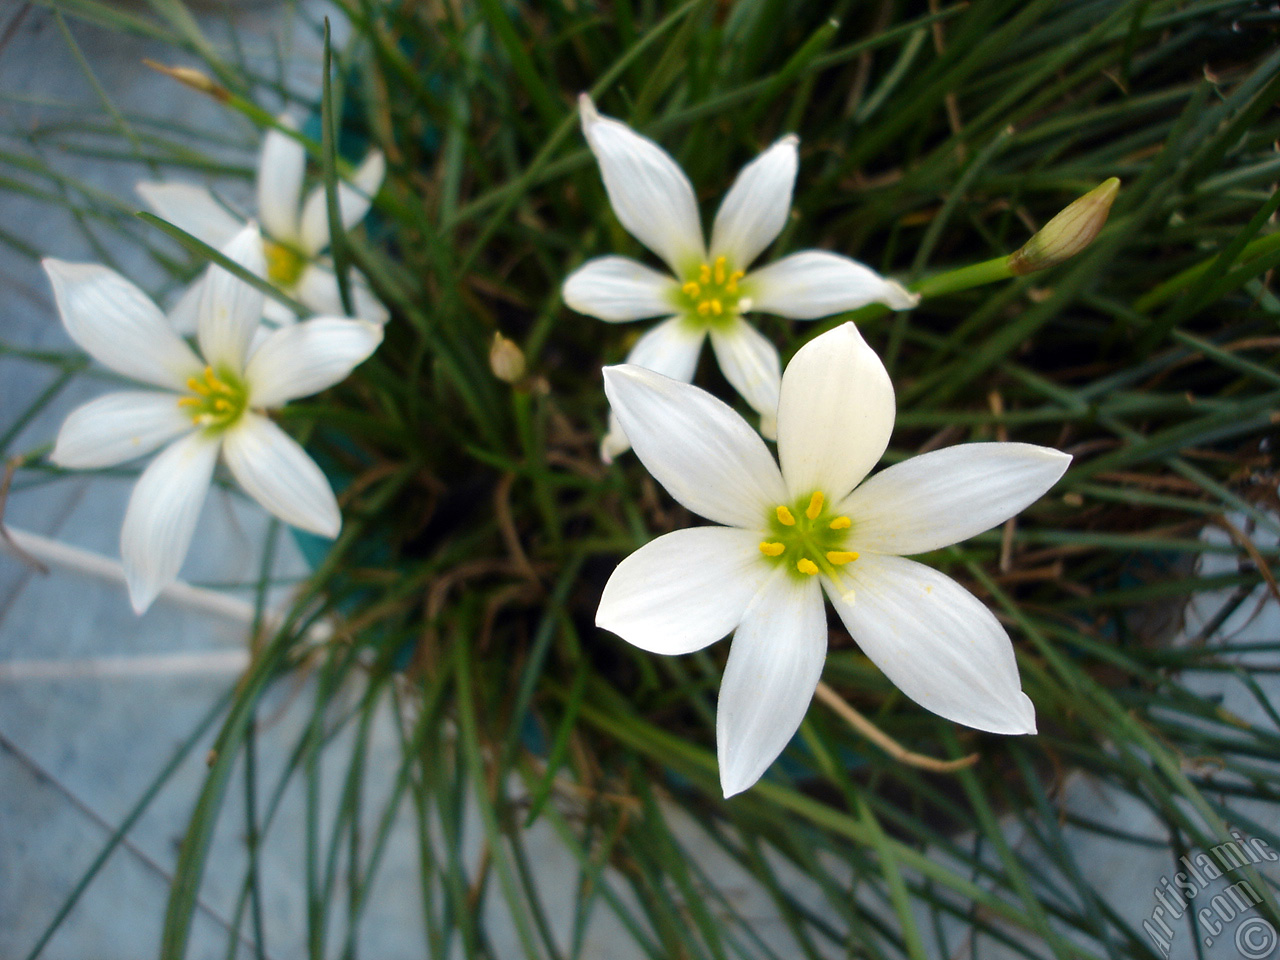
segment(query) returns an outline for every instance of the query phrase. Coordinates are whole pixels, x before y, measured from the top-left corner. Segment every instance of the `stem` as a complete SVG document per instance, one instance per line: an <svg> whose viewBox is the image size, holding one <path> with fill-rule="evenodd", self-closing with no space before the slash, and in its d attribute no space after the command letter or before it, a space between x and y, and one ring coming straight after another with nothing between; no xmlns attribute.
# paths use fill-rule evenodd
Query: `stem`
<svg viewBox="0 0 1280 960"><path fill-rule="evenodd" d="M1014 274L1009 264L1011 254L937 274L908 285L908 289L920 295L922 299L959 291L1012 278ZM846 322L858 324L885 316L894 311L886 305L876 301L824 321L816 330L819 334Z"/></svg>
<svg viewBox="0 0 1280 960"><path fill-rule="evenodd" d="M856 730L895 759L910 766L937 772L951 772L972 766L979 761L980 755L976 752L958 759L945 761L923 755L907 749L877 727L825 683L820 681L815 692L816 696Z"/></svg>
<svg viewBox="0 0 1280 960"><path fill-rule="evenodd" d="M910 285L910 289L925 298L959 291L1011 278L1014 274L1009 262L1010 256L1001 256L996 258L929 277Z"/></svg>

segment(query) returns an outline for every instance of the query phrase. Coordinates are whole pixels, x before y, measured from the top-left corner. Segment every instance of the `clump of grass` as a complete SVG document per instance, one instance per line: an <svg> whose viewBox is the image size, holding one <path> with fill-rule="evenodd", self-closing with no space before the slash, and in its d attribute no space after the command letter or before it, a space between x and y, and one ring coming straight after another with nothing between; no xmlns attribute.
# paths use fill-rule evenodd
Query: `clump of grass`
<svg viewBox="0 0 1280 960"><path fill-rule="evenodd" d="M410 807L419 830L428 951L490 954L474 895L492 884L508 905L527 957L575 955L592 911L613 912L649 956L769 956L726 894L680 846L671 811L685 813L768 890L801 955L947 956L967 938L990 937L1027 956L1132 957L1148 942L1096 889L1072 851L1083 835L1183 852L1224 842L1234 826L1275 846L1280 730L1256 661L1276 644L1241 644L1214 629L1262 587L1276 595L1275 411L1280 403L1274 216L1280 75L1273 21L1252 2L989 0L967 4L716 2L535 5L340 2L353 38L333 56L324 90L297 92L207 36L176 0L131 13L91 0L57 0L63 13L171 42L174 62L198 64L226 109L260 129L284 102L321 119L312 158L331 190L343 150L383 149L390 173L368 229L335 239L337 261L359 266L394 313L383 349L348 382L286 415L345 485L346 529L215 715L217 745L182 848L165 924L164 957L184 955L208 846L236 767L254 768L255 709L264 693L307 661L322 695L278 787L345 764L343 801L330 833L309 817L305 895L312 955L325 955L328 914L342 910L357 938L363 897L382 865L386 838L361 835L362 798L376 781L381 824ZM824 680L904 746L948 758L979 752L978 765L940 777L894 761L815 703L795 744L757 788L727 804L718 797L713 747L714 697L724 646L687 658L654 658L594 630L594 607L613 563L655 535L688 522L630 457L607 469L595 457L606 413L598 367L622 359L634 334L568 312L558 288L573 266L604 251L644 254L612 218L572 107L579 90L667 146L712 199L755 151L788 131L802 136L794 214L776 249L832 248L910 282L1012 252L1071 199L1113 175L1124 183L1107 228L1086 252L1051 271L927 298L916 311L858 318L896 380L900 414L888 458L968 439L1013 439L1056 446L1076 459L1056 491L1008 526L928 558L982 596L1011 630L1042 734L1004 740L957 728L908 704L836 627ZM102 112L7 135L5 188L43 198L106 233L143 245L179 277L195 271L124 198L102 196L46 160L53 148L153 166L169 175L250 173L209 159L219 145L114 109L105 89ZM574 942L556 941L519 837L535 821L554 827L581 864ZM1161 832L1137 838L1061 805L1071 770L1146 807ZM431 823L449 823L467 795L479 807L487 854L477 866L435 854ZM374 770L362 754L372 717L389 704L408 716L398 767ZM1260 705L1265 723L1232 715L1191 681L1213 673L1234 677ZM16 488L57 481L40 452L11 449L18 431L57 391L49 391L3 437L5 456L25 455ZM1213 590L1226 599L1200 637L1172 646L1187 598ZM522 348L529 376L514 386L491 375L486 357L496 331ZM785 356L825 326L761 321ZM820 889L821 911L776 877L779 863L802 872ZM0 346L2 354L76 375L81 360ZM260 897L252 856L230 953ZM336 639L316 652L302 634L318 616L337 618ZM358 686L357 707L336 716L324 710L325 692ZM271 822L250 804L245 834L258 838ZM354 730L356 749L338 756L330 746L340 730ZM709 364L697 381L733 396ZM1208 574L1201 560L1222 553L1235 562ZM343 862L344 880L314 866Z"/></svg>

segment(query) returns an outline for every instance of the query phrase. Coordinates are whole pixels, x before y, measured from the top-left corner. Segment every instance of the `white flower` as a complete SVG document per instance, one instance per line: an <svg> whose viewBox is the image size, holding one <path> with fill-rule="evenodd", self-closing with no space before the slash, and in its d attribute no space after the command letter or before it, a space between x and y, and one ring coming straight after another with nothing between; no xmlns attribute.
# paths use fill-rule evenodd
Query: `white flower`
<svg viewBox="0 0 1280 960"><path fill-rule="evenodd" d="M1071 458L1050 448L1017 443L972 443L934 451L887 468L862 482L885 450L894 422L894 391L882 363L848 322L808 343L795 355L782 378L778 414L778 466L764 443L740 416L705 391L630 364L604 369L607 395L642 463L680 504L722 526L688 528L659 537L622 561L605 587L595 622L643 649L670 655L695 651L735 631L717 706L717 740L722 786L727 797L752 785L787 744L805 714L821 673L828 641L823 591L864 653L908 696L934 713L977 729L1008 734L1035 732L1033 704L1021 691L1013 648L1002 626L985 606L948 576L901 556L938 549L994 527L1041 496L1064 472Z"/></svg>
<svg viewBox="0 0 1280 960"><path fill-rule="evenodd" d="M120 374L163 389L110 393L74 410L62 425L51 460L67 468L100 468L122 463L169 444L141 474L128 503L121 536L121 552L132 604L138 613L144 612L162 588L174 580L187 553L219 453L242 489L283 521L326 537L335 537L342 523L337 502L324 474L300 446L261 412L337 384L376 349L382 338L382 326L363 321L321 316L258 336L265 295L220 267L211 266L202 281L198 313L198 357L152 301L132 283L102 265L43 260L63 322L72 339L93 358ZM255 225L242 229L223 250L227 256L255 272L262 267L262 241Z"/></svg>
<svg viewBox="0 0 1280 960"><path fill-rule="evenodd" d="M261 222L264 265L255 272L319 315L345 315L331 259L321 256L331 243L324 186L316 186L301 200L307 153L298 141L272 128L263 137L257 175L257 216ZM245 226L245 220L232 214L204 187L190 183L138 182L139 194L156 215L219 250ZM385 161L381 152L373 149L357 169L350 183L338 183L339 212L344 230L350 230L364 218L385 177ZM363 276L352 269L350 289L355 317L375 323L386 323L389 313L369 288ZM172 311L171 318L182 334L194 332L199 291L194 286ZM263 312L267 319L278 324L291 323L297 318L281 303L268 299ZM288 116L280 117L280 125L296 130L296 123Z"/></svg>
<svg viewBox="0 0 1280 960"><path fill-rule="evenodd" d="M817 250L800 251L759 270L747 272L751 264L777 236L788 218L798 163L797 137L784 136L743 169L720 206L713 225L709 250L705 243L697 204L691 184L674 159L656 144L613 118L601 116L585 93L579 99L583 133L597 159L612 208L624 228L665 261L674 276L663 274L626 257L606 256L588 261L564 282L563 299L573 310L611 322L667 317L637 341L626 361L686 382L691 382L704 338L708 336L724 376L750 406L761 414L761 432L773 438L780 377L778 350L741 316L754 310L796 319L813 319L841 313L877 300L899 310L915 306L919 297L845 256ZM627 436L614 417L600 451L606 463L628 448Z"/></svg>

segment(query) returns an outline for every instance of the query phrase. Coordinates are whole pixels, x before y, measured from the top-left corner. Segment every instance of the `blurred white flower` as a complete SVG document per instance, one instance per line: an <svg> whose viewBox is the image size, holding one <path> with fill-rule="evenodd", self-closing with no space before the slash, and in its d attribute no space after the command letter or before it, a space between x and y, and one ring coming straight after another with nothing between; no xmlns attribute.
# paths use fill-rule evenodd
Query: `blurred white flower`
<svg viewBox="0 0 1280 960"><path fill-rule="evenodd" d="M51 459L61 467L90 469L117 465L168 444L139 477L128 503L121 536L121 553L132 604L137 613L144 612L162 588L175 579L187 553L219 453L241 487L271 513L290 524L326 537L336 537L342 523L338 506L325 475L299 445L261 412L341 382L382 340L382 326L364 321L322 316L268 332L260 330L264 294L222 268L211 265L201 282L197 337L200 356L188 346L153 302L131 282L101 265L44 260L63 323L72 339L93 358L120 374L163 389L113 392L75 409L62 425ZM262 241L255 224L241 229L222 252L256 274L263 268Z"/></svg>
<svg viewBox="0 0 1280 960"><path fill-rule="evenodd" d="M300 142L273 128L264 134L257 172L257 214L262 226L263 267L255 272L319 315L345 315L331 259L323 255L331 243L324 186L315 186L303 201L302 190L307 156ZM136 190L155 214L219 250L245 226L245 220L231 213L207 188L191 183L138 182ZM350 183L338 183L338 202L343 229L350 230L365 217L385 175L385 160L381 152L373 149L357 169ZM352 269L350 288L356 318L384 324L390 314L373 294L362 274ZM171 318L181 333L188 334L195 330L199 288L193 287L171 312ZM296 318L284 304L268 299L263 310L266 318L276 324L292 323ZM296 129L296 122L284 115L278 122L289 129Z"/></svg>
<svg viewBox="0 0 1280 960"><path fill-rule="evenodd" d="M796 319L816 319L879 301L895 309L909 309L920 299L897 283L844 256L817 250L797 252L761 269L747 272L752 262L777 237L788 217L798 164L798 137L784 136L743 169L716 213L709 250L705 243L697 204L691 184L674 159L655 143L619 121L599 114L585 93L579 99L582 128L600 167L610 204L624 228L665 261L674 276L663 274L629 258L608 255L586 262L563 283L563 299L573 310L611 322L667 317L637 341L626 361L688 383L692 380L704 338L708 335L722 372L747 403L761 414L761 432L773 438L781 370L776 347L741 316L754 310ZM607 463L630 446L616 418L612 418L600 454Z"/></svg>
<svg viewBox="0 0 1280 960"><path fill-rule="evenodd" d="M595 622L643 649L670 655L697 651L734 630L717 709L717 742L722 787L727 797L753 785L798 729L819 680L828 643L823 591L862 650L904 693L933 713L981 730L1009 734L1035 732L1034 706L1022 692L1011 640L991 612L953 579L904 557L956 543L1004 521L1041 496L1064 472L1071 458L1053 449L1019 443L967 443L918 456L864 479L886 448L895 416L893 387L881 362L850 322L810 341L793 358L782 377L778 413L778 466L762 439L730 407L697 388L631 364L605 368L606 393L641 462L680 504L722 526L689 528L661 536L622 561L605 587Z"/></svg>

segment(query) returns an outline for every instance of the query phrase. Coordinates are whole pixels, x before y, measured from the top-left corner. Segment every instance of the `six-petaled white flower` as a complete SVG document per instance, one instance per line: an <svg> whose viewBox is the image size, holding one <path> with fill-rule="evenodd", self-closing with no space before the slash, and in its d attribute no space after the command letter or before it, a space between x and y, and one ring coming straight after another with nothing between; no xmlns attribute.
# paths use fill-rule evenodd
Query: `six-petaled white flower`
<svg viewBox="0 0 1280 960"><path fill-rule="evenodd" d="M189 547L219 454L240 486L261 505L287 523L329 538L336 536L342 524L338 505L325 475L300 445L260 412L320 391L342 380L378 347L383 327L364 321L322 316L260 335L264 294L220 267L211 266L201 282L197 335L200 357L180 338L162 312L133 284L104 266L45 259L62 321L72 339L92 357L119 374L162 389L111 393L73 410L62 426L51 458L60 467L99 468L122 463L169 444L140 475L130 498L122 528L121 552L132 604L140 614L176 576ZM262 242L256 226L248 225L223 249L227 256L255 273L262 269Z"/></svg>
<svg viewBox="0 0 1280 960"><path fill-rule="evenodd" d="M299 141L273 128L264 134L257 173L257 215L262 227L263 267L255 272L319 315L345 315L332 262L323 255L331 241L324 187L316 186L302 199L307 154ZM138 193L157 215L213 247L221 249L245 226L245 220L232 214L207 188L192 183L138 182ZM385 159L380 151L372 150L354 173L350 183L338 183L338 204L343 229L350 230L364 218L385 176ZM385 323L389 315L359 272L352 270L350 288L354 316L371 322ZM195 310L200 294L194 286L175 306L170 317L181 333L195 331ZM269 298L264 307L265 318L277 324L295 321L293 311ZM297 129L294 120L283 115L278 122L287 129Z"/></svg>
<svg viewBox="0 0 1280 960"><path fill-rule="evenodd" d="M915 306L919 297L860 263L830 252L811 250L794 253L764 268L747 272L753 261L778 236L788 216L798 163L797 137L784 136L743 169L716 213L709 249L705 244L697 203L691 184L675 160L655 143L616 120L599 114L587 94L579 98L584 135L597 159L612 208L625 229L665 261L674 276L664 274L623 256L605 256L587 262L564 281L563 299L574 310L613 323L657 317L668 318L639 339L626 361L686 382L692 381L703 341L708 335L724 377L761 416L761 431L772 439L780 378L779 356L772 343L741 317L758 310L794 319L816 319L878 301L899 310ZM600 450L606 463L628 448L625 431L614 416Z"/></svg>
<svg viewBox="0 0 1280 960"><path fill-rule="evenodd" d="M863 482L887 446L895 416L894 392L884 366L851 324L844 324L801 347L782 376L777 421L779 467L763 441L738 414L705 391L632 364L605 368L606 393L641 462L676 500L692 511L723 526L689 528L661 536L624 560L607 581L596 623L643 649L670 655L695 651L735 631L717 705L717 742L722 788L728 797L754 784L799 727L820 677L828 641L823 591L863 652L911 699L945 718L986 731L1010 734L1035 732L1034 706L1022 692L1011 641L993 614L954 579L902 556L935 550L994 527L1036 500L1063 474L1071 458L1055 450L1021 443L971 443L934 451L886 468Z"/></svg>

